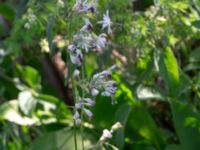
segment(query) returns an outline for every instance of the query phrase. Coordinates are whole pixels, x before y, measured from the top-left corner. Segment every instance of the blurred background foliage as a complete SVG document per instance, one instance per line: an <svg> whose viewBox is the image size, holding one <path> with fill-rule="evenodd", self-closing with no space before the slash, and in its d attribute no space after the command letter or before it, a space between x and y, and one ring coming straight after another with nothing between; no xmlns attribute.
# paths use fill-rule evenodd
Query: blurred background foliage
<svg viewBox="0 0 200 150"><path fill-rule="evenodd" d="M200 45L200 0L99 0L97 20L101 20L102 15L108 8L113 22L113 34L109 36L109 42L105 50L97 53L92 52L86 57L85 70L88 79L95 73L116 63L121 65L121 69L113 75L118 84L118 90L115 97L119 104L111 105L109 98L97 97L96 104L93 110L94 116L90 123L84 124L84 136L86 145L90 146L96 142L101 135L104 128L110 128L113 123L119 121L125 126L116 133L110 143L116 145L119 149L130 150L200 150L200 144ZM82 26L83 16L71 17L70 10L75 2L74 0L63 0L64 5L60 6L56 0L1 0L0 5L0 150L25 150L29 149L38 150L74 150L73 135L73 127L71 107L74 103L71 86L67 80L75 66L70 66L67 59L66 48L76 31ZM94 29L97 33L101 33L101 28L98 24ZM89 18L93 21L95 16L90 14ZM44 52L50 49L49 53Z"/></svg>

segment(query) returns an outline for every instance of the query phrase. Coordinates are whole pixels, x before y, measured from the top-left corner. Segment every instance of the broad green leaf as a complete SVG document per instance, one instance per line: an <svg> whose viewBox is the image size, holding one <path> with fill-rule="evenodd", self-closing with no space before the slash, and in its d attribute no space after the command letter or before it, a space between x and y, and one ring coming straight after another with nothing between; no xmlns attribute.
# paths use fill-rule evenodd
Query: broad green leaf
<svg viewBox="0 0 200 150"><path fill-rule="evenodd" d="M2 15L7 19L10 21L13 21L14 17L14 12L10 7L5 4L0 4L0 15Z"/></svg>
<svg viewBox="0 0 200 150"><path fill-rule="evenodd" d="M26 83L27 84L32 88L35 90L40 90L41 88L41 84L40 86L41 79L39 74L37 70L29 66L23 67L19 65L17 65L17 67L20 73L23 78L22 78Z"/></svg>
<svg viewBox="0 0 200 150"><path fill-rule="evenodd" d="M197 21L193 21L192 24L192 25L198 29L200 29L200 20L195 20Z"/></svg>
<svg viewBox="0 0 200 150"><path fill-rule="evenodd" d="M118 130L116 134L115 140L116 144L119 149L122 149L124 145L124 139L125 137L124 132L127 120L131 111L131 106L127 105L128 104L124 104L120 106L117 111L115 116L116 120L116 122L120 122L123 126L123 128Z"/></svg>
<svg viewBox="0 0 200 150"><path fill-rule="evenodd" d="M168 47L162 52L159 63L159 72L162 77L167 85L168 85L169 89L169 90L174 97L177 93L176 88L179 84L179 69L176 58L175 57L172 50Z"/></svg>
<svg viewBox="0 0 200 150"><path fill-rule="evenodd" d="M46 133L37 138L32 144L31 149L34 150L75 150L74 139L74 132L72 128L67 128L54 132ZM80 150L82 149L81 145L81 140L80 133L78 132L76 132L77 136L77 140L78 150ZM85 147L87 147L91 145L90 141L87 139L85 139L84 142Z"/></svg>
<svg viewBox="0 0 200 150"><path fill-rule="evenodd" d="M171 104L172 113L173 115L173 119L174 125L180 141L181 145L181 150L199 150L200 148L200 141L199 143L200 135L200 117L199 113L193 111L191 107L178 101L172 100L170 104Z"/></svg>
<svg viewBox="0 0 200 150"><path fill-rule="evenodd" d="M165 142L161 133L159 129L152 118L147 111L141 104L142 103L135 103L133 106L132 111L129 118L130 124L135 130L139 132L139 134L147 140L158 149L160 150L164 148L165 144Z"/></svg>
<svg viewBox="0 0 200 150"><path fill-rule="evenodd" d="M18 98L19 103L19 107L25 115L31 115L33 112L36 106L37 102L37 101L33 96L31 91L29 90L25 90L27 91L23 91L19 93Z"/></svg>
<svg viewBox="0 0 200 150"><path fill-rule="evenodd" d="M181 149L179 145L171 144L172 145L168 145L164 150L181 150Z"/></svg>
<svg viewBox="0 0 200 150"><path fill-rule="evenodd" d="M200 47L198 47L191 52L189 60L192 62L199 62L200 60Z"/></svg>
<svg viewBox="0 0 200 150"><path fill-rule="evenodd" d="M19 125L31 125L36 124L39 120L38 118L34 117L26 117L21 115L18 108L18 101L16 100L12 100L7 102L6 102L1 105L0 108L0 115L1 113L0 119L7 120L11 122L13 122Z"/></svg>

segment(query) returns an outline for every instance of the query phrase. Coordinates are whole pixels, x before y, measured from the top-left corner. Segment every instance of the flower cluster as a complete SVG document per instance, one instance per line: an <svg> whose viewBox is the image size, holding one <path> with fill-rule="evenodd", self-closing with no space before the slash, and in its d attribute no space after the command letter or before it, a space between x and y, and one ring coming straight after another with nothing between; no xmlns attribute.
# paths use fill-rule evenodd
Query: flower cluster
<svg viewBox="0 0 200 150"><path fill-rule="evenodd" d="M113 96L115 93L117 89L117 85L116 81L112 80L112 74L111 70L106 70L100 73L98 73L93 76L91 81L90 82L91 95L94 97L98 95L101 90L101 95L104 96Z"/></svg>
<svg viewBox="0 0 200 150"><path fill-rule="evenodd" d="M80 0L76 0L76 2L73 8L73 10L79 12L79 13L82 12L91 12L92 13L96 12L96 7L94 2L88 3L88 0L83 0L85 1Z"/></svg>
<svg viewBox="0 0 200 150"><path fill-rule="evenodd" d="M95 97L99 94L103 95L101 96L113 97L117 89L117 83L113 80L112 79L112 71L113 67L111 67L111 68L100 73L95 74L90 81L85 84L84 85L85 88L81 87L83 93L83 91L85 91L87 95L91 96L92 98L87 97L87 98L82 97L80 98L77 94L76 96L76 100L73 118L76 124L76 125L80 125L82 121L83 115L89 118L90 119L92 118L93 114L90 110L90 108L94 106L95 102ZM103 49L106 45L107 41L106 37L108 36L104 33L97 35L93 32L92 33L93 25L88 18L85 18L84 22L86 22L84 24L79 30L73 37L73 39L72 43L68 45L68 52L70 56L70 59L72 63L78 66L81 66L84 60L84 56L91 50L99 50ZM73 7L73 11L75 11L79 13L92 13L96 12L96 6L94 2L95 1L89 2L87 1L89 0L76 0L76 2L74 6ZM109 18L109 13L108 10L104 16L102 21L98 21L98 23L102 24L102 29L108 28L108 34L112 33L112 31L111 27L112 23L110 17ZM74 73L74 78L79 79L78 77L80 73L80 72L75 71L78 73Z"/></svg>
<svg viewBox="0 0 200 150"><path fill-rule="evenodd" d="M28 29L32 28L30 27L35 24L37 19L36 15L34 14L32 9L28 9L27 14L23 16L23 19L27 21L26 22L24 26L24 28Z"/></svg>
<svg viewBox="0 0 200 150"><path fill-rule="evenodd" d="M82 108L84 113L84 114L91 119L93 115L93 113L89 110L89 106L90 107L94 106L95 102L95 101L89 98L84 98L82 101L81 98L79 98L79 100L75 105L75 115L74 113L73 118L78 126L79 125L81 124L81 120L79 110L80 112Z"/></svg>
<svg viewBox="0 0 200 150"><path fill-rule="evenodd" d="M73 36L73 44L70 44L68 47L68 51L70 55L70 58L73 64L77 65L81 65L83 61L83 59L84 53L88 53L90 48L92 50L96 49L99 50L103 49L106 45L107 41L106 39L107 35L104 33L97 35L94 33L92 31L93 26L89 19L84 19L85 23L81 28L78 33ZM73 8L73 10L80 13L81 12L87 13L90 12L94 13L96 9L96 6L93 0L90 4L87 0L83 1L81 0L77 0ZM98 23L102 24L102 28L108 28L108 34L112 33L111 26L112 23L110 18L109 15L108 10L104 16L102 21L98 21Z"/></svg>

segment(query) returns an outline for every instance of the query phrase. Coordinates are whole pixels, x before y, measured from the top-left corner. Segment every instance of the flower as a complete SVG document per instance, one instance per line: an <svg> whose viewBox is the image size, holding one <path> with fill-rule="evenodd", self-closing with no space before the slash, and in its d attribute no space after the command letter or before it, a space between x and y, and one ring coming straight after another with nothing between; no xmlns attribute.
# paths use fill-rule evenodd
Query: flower
<svg viewBox="0 0 200 150"><path fill-rule="evenodd" d="M74 122L75 120L76 125L80 125L81 123L80 115L79 114L77 110L73 116Z"/></svg>
<svg viewBox="0 0 200 150"><path fill-rule="evenodd" d="M111 80L112 78L112 74L110 69L109 69L107 70L106 70L100 73L98 73L94 75L93 76L91 81L90 82L91 94L92 96L96 96L100 93L98 92L101 91L101 95L104 96L110 97L114 96L115 92L116 94L117 88L117 83L115 81Z"/></svg>
<svg viewBox="0 0 200 150"><path fill-rule="evenodd" d="M73 48L73 45L68 46L69 49L68 49L70 53L70 59L72 63L77 65L81 65L83 61L83 56L82 52L78 49L77 50L74 46Z"/></svg>
<svg viewBox="0 0 200 150"><path fill-rule="evenodd" d="M90 118L92 118L93 114L89 109L84 108L83 110L86 115Z"/></svg>
<svg viewBox="0 0 200 150"><path fill-rule="evenodd" d="M100 141L106 141L104 140L111 139L112 138L112 134L109 130L105 129L104 128L102 136L100 137Z"/></svg>
<svg viewBox="0 0 200 150"><path fill-rule="evenodd" d="M88 52L90 47L91 47L92 38L90 34L88 35L80 34L76 34L78 35L74 35L74 40L77 44L77 48L78 46L81 50L82 49L87 53Z"/></svg>
<svg viewBox="0 0 200 150"><path fill-rule="evenodd" d="M108 32L107 30L108 34L111 34L112 32L111 26L112 24L111 20L109 16L109 12L107 9L106 14L103 15L103 20L98 22L98 23L102 24L102 28L105 29L103 28L107 28Z"/></svg>
<svg viewBox="0 0 200 150"><path fill-rule="evenodd" d="M41 51L45 53L49 53L50 51L49 44L47 40L48 39L42 39L40 42Z"/></svg>
<svg viewBox="0 0 200 150"><path fill-rule="evenodd" d="M113 96L115 93L117 89L117 83L114 81L108 81L104 83L104 89L105 91L101 94L104 96Z"/></svg>
<svg viewBox="0 0 200 150"><path fill-rule="evenodd" d="M94 44L93 44L95 48L99 49L103 49L105 46L107 40L106 39L106 34L103 33L101 34L95 38Z"/></svg>
<svg viewBox="0 0 200 150"><path fill-rule="evenodd" d="M94 3L89 4L87 0L84 1L84 2L81 0L76 0L76 2L74 6L73 5L73 10L77 11L78 12L89 12L93 13L96 12L96 7Z"/></svg>
<svg viewBox="0 0 200 150"><path fill-rule="evenodd" d="M111 128L111 132L113 133L113 132L118 130L123 127L121 123L120 122L116 122Z"/></svg>
<svg viewBox="0 0 200 150"><path fill-rule="evenodd" d="M93 100L89 98L85 98L84 101L86 102L85 105L90 106L94 106L95 103L94 100Z"/></svg>
<svg viewBox="0 0 200 150"><path fill-rule="evenodd" d="M80 32L87 32L88 31L93 27L91 23L88 19L85 20L85 24L80 30Z"/></svg>
<svg viewBox="0 0 200 150"><path fill-rule="evenodd" d="M96 88L92 88L91 93L92 96L94 97L98 95L99 93L99 92Z"/></svg>

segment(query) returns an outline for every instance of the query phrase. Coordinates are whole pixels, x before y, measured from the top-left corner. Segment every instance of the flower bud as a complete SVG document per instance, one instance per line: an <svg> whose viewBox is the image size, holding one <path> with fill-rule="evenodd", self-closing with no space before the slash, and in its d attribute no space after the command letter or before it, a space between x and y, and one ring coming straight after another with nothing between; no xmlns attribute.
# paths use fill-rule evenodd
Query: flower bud
<svg viewBox="0 0 200 150"><path fill-rule="evenodd" d="M117 131L119 129L123 127L121 123L119 122L118 122L114 124L111 129L111 132Z"/></svg>
<svg viewBox="0 0 200 150"><path fill-rule="evenodd" d="M91 91L91 95L94 97L98 95L99 93L100 92L96 89L94 87Z"/></svg>
<svg viewBox="0 0 200 150"><path fill-rule="evenodd" d="M91 111L85 108L83 109L86 115L90 118L92 118L93 114Z"/></svg>

